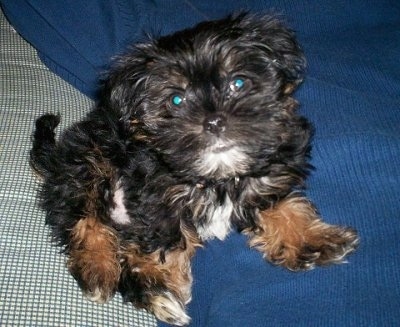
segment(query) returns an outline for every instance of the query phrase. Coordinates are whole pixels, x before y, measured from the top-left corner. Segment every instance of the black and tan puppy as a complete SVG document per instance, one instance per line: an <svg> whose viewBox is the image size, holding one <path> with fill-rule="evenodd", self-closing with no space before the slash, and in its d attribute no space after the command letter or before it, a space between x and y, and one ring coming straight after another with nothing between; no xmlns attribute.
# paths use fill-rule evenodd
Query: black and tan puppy
<svg viewBox="0 0 400 327"><path fill-rule="evenodd" d="M267 260L294 270L310 269L317 265L341 262L345 255L353 251L359 239L353 230L323 223L312 204L302 195L301 190L310 167L308 163L312 128L305 118L298 115L292 94L303 78L305 59L292 32L273 17L241 14L216 21L204 22L192 28L136 46L116 61L105 82L97 105L88 116L65 131L57 142L53 133L60 119L52 114L38 118L31 155L31 165L44 178L40 194L41 205L47 214L46 222L51 228L54 239L66 252L70 271L90 298L100 302L106 301L117 291L136 306L148 309L160 319L178 325L188 324L190 319L185 312L185 306L191 299L191 259L196 248L206 240L216 238L223 239L232 230L238 230L249 236L249 245L261 251Z"/></svg>

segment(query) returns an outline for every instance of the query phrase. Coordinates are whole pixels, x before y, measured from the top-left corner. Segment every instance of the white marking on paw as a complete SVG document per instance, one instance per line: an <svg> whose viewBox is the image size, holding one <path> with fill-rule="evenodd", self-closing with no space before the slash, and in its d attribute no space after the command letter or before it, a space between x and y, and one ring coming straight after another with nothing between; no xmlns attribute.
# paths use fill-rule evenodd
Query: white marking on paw
<svg viewBox="0 0 400 327"><path fill-rule="evenodd" d="M107 302L108 298L108 297L103 294L100 288L96 288L93 292L86 292L85 295L88 299L89 300L96 303L103 304Z"/></svg>
<svg viewBox="0 0 400 327"><path fill-rule="evenodd" d="M348 262L345 258L347 255L355 251L359 243L359 239L358 237L354 237L353 241L345 246L344 246L342 250L344 252L340 253L340 251L332 261L333 262L344 263L348 263ZM352 232L347 232L348 235L345 235L346 238L350 238L353 234Z"/></svg>
<svg viewBox="0 0 400 327"><path fill-rule="evenodd" d="M155 314L157 318L168 323L173 324L179 326L184 326L189 324L191 319L186 313L183 305L174 295L169 292L166 292L161 295L153 296L151 299L151 305L153 313Z"/></svg>

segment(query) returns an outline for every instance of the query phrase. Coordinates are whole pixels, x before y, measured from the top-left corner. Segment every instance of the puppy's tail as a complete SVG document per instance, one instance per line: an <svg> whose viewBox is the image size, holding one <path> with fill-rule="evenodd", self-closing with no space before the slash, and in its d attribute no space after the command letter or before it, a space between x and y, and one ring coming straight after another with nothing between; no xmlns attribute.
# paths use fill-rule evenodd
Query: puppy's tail
<svg viewBox="0 0 400 327"><path fill-rule="evenodd" d="M36 127L33 136L33 145L32 149L30 153L30 164L34 171L38 173L42 177L46 176L51 171L54 166L54 159L52 155L56 146L55 133L54 131L58 125L60 121L60 117L58 115L50 114L46 114L36 119Z"/></svg>

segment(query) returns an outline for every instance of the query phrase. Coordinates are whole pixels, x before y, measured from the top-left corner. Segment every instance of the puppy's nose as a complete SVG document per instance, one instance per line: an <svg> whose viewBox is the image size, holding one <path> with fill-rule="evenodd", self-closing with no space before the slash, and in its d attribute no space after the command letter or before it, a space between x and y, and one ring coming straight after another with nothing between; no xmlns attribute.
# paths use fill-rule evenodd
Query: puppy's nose
<svg viewBox="0 0 400 327"><path fill-rule="evenodd" d="M226 127L226 119L222 115L216 114L214 114L209 116L204 120L203 124L205 131L209 132L213 134L217 134L217 135L224 132Z"/></svg>

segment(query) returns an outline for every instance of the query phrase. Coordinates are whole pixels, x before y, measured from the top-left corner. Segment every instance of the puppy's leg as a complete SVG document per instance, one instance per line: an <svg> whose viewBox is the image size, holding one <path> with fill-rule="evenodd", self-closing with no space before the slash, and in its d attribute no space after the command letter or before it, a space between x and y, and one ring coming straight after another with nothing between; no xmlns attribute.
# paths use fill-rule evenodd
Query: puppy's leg
<svg viewBox="0 0 400 327"><path fill-rule="evenodd" d="M277 203L274 207L259 213L258 229L252 231L248 230L244 232L250 235L250 246L254 247L260 251L266 258L272 262L286 267L291 270L306 270L311 269L316 265L323 265L342 262L345 256L355 250L358 243L358 238L356 232L351 229L327 224L322 222L316 211L315 207L304 197L297 196L292 196Z"/></svg>
<svg viewBox="0 0 400 327"><path fill-rule="evenodd" d="M89 216L81 220L76 224L71 233L71 238L68 263L68 267L71 273L78 282L88 298L99 303L104 303L114 294L117 289L121 270L119 262L118 251L118 240L112 229L101 223L98 219Z"/></svg>
<svg viewBox="0 0 400 327"><path fill-rule="evenodd" d="M136 245L131 244L125 248L122 254L123 260L123 269L120 284L120 291L126 301L132 302L135 306L146 309L151 312L160 320L174 325L183 326L189 324L190 319L185 310L185 305L191 301L191 288L192 282L191 265L190 261L195 252L195 248L200 246L196 234L185 232L186 246L182 248L177 248L166 253L164 262L160 262L160 250L150 254L143 254Z"/></svg>

